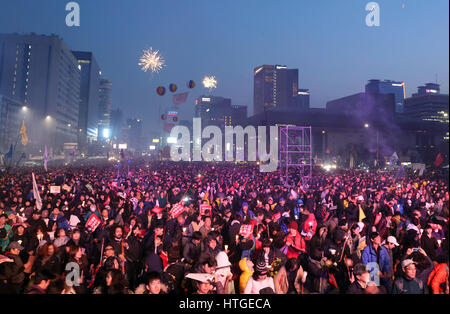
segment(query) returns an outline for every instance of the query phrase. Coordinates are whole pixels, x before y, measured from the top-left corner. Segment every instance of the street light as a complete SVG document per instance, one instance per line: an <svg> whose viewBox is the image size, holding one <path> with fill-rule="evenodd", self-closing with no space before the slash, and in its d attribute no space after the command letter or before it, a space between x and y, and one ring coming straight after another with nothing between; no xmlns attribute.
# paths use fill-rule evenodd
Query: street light
<svg viewBox="0 0 450 314"><path fill-rule="evenodd" d="M23 106L22 109L22 110L26 112L28 109L28 107L27 106Z"/></svg>
<svg viewBox="0 0 450 314"><path fill-rule="evenodd" d="M367 123L365 123L364 126L365 128L369 128L369 124Z"/></svg>

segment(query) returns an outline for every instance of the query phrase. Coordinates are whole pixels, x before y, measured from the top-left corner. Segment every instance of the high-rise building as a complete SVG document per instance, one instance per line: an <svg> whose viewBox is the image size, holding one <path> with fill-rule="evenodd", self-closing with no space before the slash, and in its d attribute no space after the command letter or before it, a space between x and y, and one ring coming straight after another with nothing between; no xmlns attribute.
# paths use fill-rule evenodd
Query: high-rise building
<svg viewBox="0 0 450 314"><path fill-rule="evenodd" d="M20 103L10 98L0 95L0 152L7 152L9 149L11 144L15 144L21 125L22 120L25 116L21 114L25 107Z"/></svg>
<svg viewBox="0 0 450 314"><path fill-rule="evenodd" d="M110 116L112 97L112 84L109 80L102 79L100 83L99 93L100 97L97 116L98 118L98 138L104 140L109 139L111 135L110 122Z"/></svg>
<svg viewBox="0 0 450 314"><path fill-rule="evenodd" d="M33 118L27 127L30 135L31 146L38 150L45 144L56 153L61 152L65 143L77 142L77 130L79 111L80 81L80 68L76 59L61 38L55 35L37 35L33 33L27 35L11 34L0 34L0 94L19 102L28 107Z"/></svg>
<svg viewBox="0 0 450 314"><path fill-rule="evenodd" d="M97 134L98 115L100 96L99 92L101 76L101 70L92 52L76 51L72 51L78 62L81 68L80 97L78 131L78 141L79 145L83 146L87 143L91 143L96 140Z"/></svg>
<svg viewBox="0 0 450 314"><path fill-rule="evenodd" d="M114 144L115 143L120 142L121 138L121 132L123 124L123 114L121 110L119 109L112 109L110 113L110 120L111 138Z"/></svg>
<svg viewBox="0 0 450 314"><path fill-rule="evenodd" d="M395 109L396 113L402 113L404 110L404 100L406 97L405 87L405 83L398 81L387 80L379 81L381 80L371 79L366 85L365 89L366 93L379 94L394 94L395 100Z"/></svg>
<svg viewBox="0 0 450 314"><path fill-rule="evenodd" d="M298 100L298 108L301 109L305 109L305 110L310 108L310 94L309 89L299 89L297 98Z"/></svg>
<svg viewBox="0 0 450 314"><path fill-rule="evenodd" d="M436 83L428 83L424 85L426 86L420 86L418 87L418 91L417 93L412 95L413 97L415 96L419 96L429 94L440 94L440 85Z"/></svg>
<svg viewBox="0 0 450 314"><path fill-rule="evenodd" d="M405 99L405 108L404 115L411 120L420 121L429 121L449 124L449 95L440 94L440 86L437 84L430 83L423 86L418 86L418 93L412 95L412 97Z"/></svg>
<svg viewBox="0 0 450 314"><path fill-rule="evenodd" d="M246 119L247 115L247 106L240 106L232 105L231 99L222 97L214 96L199 96L195 101L195 117L201 118L202 124L204 126L211 125L215 125L223 128L226 126L230 126L239 124L239 122Z"/></svg>
<svg viewBox="0 0 450 314"><path fill-rule="evenodd" d="M262 113L266 110L275 108L286 109L286 108L293 109L297 108L298 104L297 98L298 94L298 69L288 69L287 66L275 65L263 65L254 69L254 115Z"/></svg>
<svg viewBox="0 0 450 314"><path fill-rule="evenodd" d="M145 150L142 137L142 120L138 118L135 118L131 119L127 119L126 138L128 149L134 152L139 151L137 152Z"/></svg>

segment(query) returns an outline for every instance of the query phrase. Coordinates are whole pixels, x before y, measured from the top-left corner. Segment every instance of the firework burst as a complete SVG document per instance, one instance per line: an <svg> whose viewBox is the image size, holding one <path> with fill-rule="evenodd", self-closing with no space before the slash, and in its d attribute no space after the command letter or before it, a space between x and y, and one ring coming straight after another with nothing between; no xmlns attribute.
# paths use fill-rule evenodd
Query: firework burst
<svg viewBox="0 0 450 314"><path fill-rule="evenodd" d="M153 51L152 47L148 48L150 49L144 50L143 56L141 57L139 65L140 65L142 70L146 73L149 69L150 70L155 73L156 72L157 73L161 70L164 65L165 67L165 61L161 54L159 54L159 50Z"/></svg>
<svg viewBox="0 0 450 314"><path fill-rule="evenodd" d="M215 77L216 76L205 76L202 83L205 88L209 89L210 93L212 89L217 88L217 81Z"/></svg>

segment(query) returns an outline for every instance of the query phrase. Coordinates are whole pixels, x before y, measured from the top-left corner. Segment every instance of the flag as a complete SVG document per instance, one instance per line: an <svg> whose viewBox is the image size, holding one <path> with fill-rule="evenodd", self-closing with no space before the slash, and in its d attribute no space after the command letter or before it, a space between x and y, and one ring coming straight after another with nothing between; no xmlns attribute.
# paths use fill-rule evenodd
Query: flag
<svg viewBox="0 0 450 314"><path fill-rule="evenodd" d="M12 158L13 150L13 146L11 143L8 153L5 154L5 158L7 159L11 159Z"/></svg>
<svg viewBox="0 0 450 314"><path fill-rule="evenodd" d="M179 204L175 204L172 209L170 213L175 218L177 218L180 214L184 212L184 206L178 203Z"/></svg>
<svg viewBox="0 0 450 314"><path fill-rule="evenodd" d="M174 105L178 105L186 103L187 99L189 93L187 92L183 93L173 95L173 103Z"/></svg>
<svg viewBox="0 0 450 314"><path fill-rule="evenodd" d="M443 158L442 154L439 152L436 157L434 164L435 167L439 167L443 162L444 161Z"/></svg>
<svg viewBox="0 0 450 314"><path fill-rule="evenodd" d="M23 119L21 128L19 132L19 133L22 137L21 136L21 141L22 145L26 146L28 142L28 138L26 132L26 128L24 120Z"/></svg>
<svg viewBox="0 0 450 314"><path fill-rule="evenodd" d="M274 221L280 219L281 217L281 212L278 212L274 214L272 218Z"/></svg>
<svg viewBox="0 0 450 314"><path fill-rule="evenodd" d="M364 218L365 220L366 216L361 206L359 206L359 222L362 222Z"/></svg>
<svg viewBox="0 0 450 314"><path fill-rule="evenodd" d="M100 225L101 221L95 214L91 214L89 218L86 222L86 228L90 228L90 231L93 232L94 232L96 228Z"/></svg>
<svg viewBox="0 0 450 314"><path fill-rule="evenodd" d="M46 172L47 170L47 164L48 158L47 147L45 144L44 153L44 166Z"/></svg>
<svg viewBox="0 0 450 314"><path fill-rule="evenodd" d="M203 205L200 205L200 215L203 216L205 215L205 211L208 210L209 210L210 214L211 215L212 215L211 206L205 204L201 204Z"/></svg>
<svg viewBox="0 0 450 314"><path fill-rule="evenodd" d="M32 173L33 189L33 195L36 201L36 208L39 210L41 210L42 206L42 201L39 192L36 182L34 173Z"/></svg>
<svg viewBox="0 0 450 314"><path fill-rule="evenodd" d="M253 227L255 227L251 224L245 224L240 227L239 234L245 237L246 237L250 236L253 232Z"/></svg>

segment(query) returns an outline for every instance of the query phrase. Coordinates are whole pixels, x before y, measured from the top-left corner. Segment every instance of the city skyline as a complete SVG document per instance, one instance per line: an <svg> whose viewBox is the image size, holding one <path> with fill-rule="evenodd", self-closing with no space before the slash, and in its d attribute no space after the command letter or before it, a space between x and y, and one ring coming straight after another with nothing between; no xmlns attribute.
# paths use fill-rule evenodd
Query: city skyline
<svg viewBox="0 0 450 314"><path fill-rule="evenodd" d="M324 108L327 101L363 91L368 79L405 81L407 98L417 91L417 87L436 80L436 73L443 94L448 92L448 1L434 1L432 5L426 2L396 1L378 1L381 8L381 26L372 28L365 26L365 1L313 3L305 1L285 1L277 4L248 0L239 7L226 2L197 0L193 3L181 3L173 1L136 1L132 7L116 2L98 1L94 4L84 0L80 0L81 26L69 28L65 24L65 1L34 3L23 1L2 4L0 27L3 33L17 33L58 34L71 50L92 51L105 75L114 85L111 108L120 108L127 117L139 117L144 120L146 131L159 124L157 112L159 105L171 106L171 92L160 98L156 93L156 86L174 83L180 87L179 92L186 91L185 83L192 78L198 85L191 91L186 104L181 106L180 119L189 119L194 115L194 99L208 91L200 85L203 75L215 75L219 84L213 95L231 98L234 105L247 105L249 116L253 114L253 69L262 64L283 64L292 69L299 69L299 88L311 90L311 107ZM141 72L138 65L139 57L149 45L160 50L167 62L167 67L154 76Z"/></svg>

